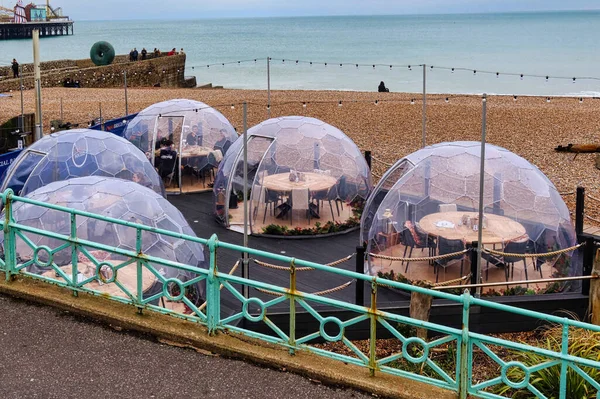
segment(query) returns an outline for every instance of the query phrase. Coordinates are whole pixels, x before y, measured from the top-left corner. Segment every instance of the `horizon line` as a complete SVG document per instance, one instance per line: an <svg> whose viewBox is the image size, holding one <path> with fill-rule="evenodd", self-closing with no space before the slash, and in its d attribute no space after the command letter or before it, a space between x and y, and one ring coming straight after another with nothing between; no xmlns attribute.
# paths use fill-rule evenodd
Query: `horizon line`
<svg viewBox="0 0 600 399"><path fill-rule="evenodd" d="M335 14L325 15L315 14L293 15L276 15L254 16L216 16L184 18L169 17L169 18L152 17L140 18L132 18L92 19L78 19L78 21L93 22L122 21L181 21L204 20L228 20L251 19L275 19L298 18L336 18L359 17L399 17L422 16L445 16L468 15L497 15L508 14L563 13L590 12L600 12L600 6L598 8L574 9L538 10L517 11L515 10L498 11L456 12L444 12L392 14ZM72 21L77 22L77 20L72 19Z"/></svg>

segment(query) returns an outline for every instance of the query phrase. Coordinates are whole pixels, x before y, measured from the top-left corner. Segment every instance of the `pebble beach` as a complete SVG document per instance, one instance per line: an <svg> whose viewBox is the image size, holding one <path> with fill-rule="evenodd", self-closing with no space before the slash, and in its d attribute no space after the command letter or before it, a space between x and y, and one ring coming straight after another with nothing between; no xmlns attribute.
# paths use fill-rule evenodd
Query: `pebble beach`
<svg viewBox="0 0 600 399"><path fill-rule="evenodd" d="M556 186L573 213L575 206L575 188L581 184L592 198L586 198L586 224L600 225L600 203L594 199L600 199L600 171L595 166L596 154L582 154L558 153L553 150L557 145L576 144L597 144L600 140L600 99L563 97L533 97L487 96L487 142L506 148L525 158L541 169ZM422 143L422 96L416 94L337 91L271 91L271 116L302 115L318 118L341 129L363 150L372 150L374 182L385 172L389 164L420 148ZM227 117L240 133L243 129L242 102L248 102L248 128L268 119L267 92L263 90L129 88L128 93L128 113L137 112L157 102L178 98L198 100L216 108ZM90 120L99 117L101 107L103 118L110 119L126 115L124 89L44 88L42 100L44 131L48 133L51 120L61 119L61 98L62 102L62 120L85 128ZM459 140L480 140L482 128L482 96L432 94L427 96L427 144ZM0 119L4 120L20 114L21 106L20 93L14 91L11 98L0 98ZM34 91L24 91L24 112L34 112Z"/></svg>

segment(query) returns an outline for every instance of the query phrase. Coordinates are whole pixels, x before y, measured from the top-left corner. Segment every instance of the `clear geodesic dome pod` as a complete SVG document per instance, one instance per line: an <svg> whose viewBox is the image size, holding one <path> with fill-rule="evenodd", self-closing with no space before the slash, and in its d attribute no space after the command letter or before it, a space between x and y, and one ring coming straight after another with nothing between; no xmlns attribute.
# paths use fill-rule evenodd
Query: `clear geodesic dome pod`
<svg viewBox="0 0 600 399"><path fill-rule="evenodd" d="M459 252L478 239L478 222L481 146L480 142L450 142L429 146L409 157L401 176L394 184L386 180L385 198L379 200L376 211L369 210L371 215L370 225L363 226L369 252L397 257L419 257L436 254L441 255ZM482 240L485 248L512 253L542 254L555 249L568 248L575 244L575 235L568 209L552 182L536 167L521 157L503 148L487 144L485 152L485 167L483 201L484 214ZM486 253L482 265L482 276L485 281L523 280L576 273L579 266L569 253L552 258L534 257L504 257ZM370 257L366 271L371 274L388 273L400 274L410 280L442 281L461 277L469 273L468 257L457 255L430 263L425 261L399 262ZM387 175L391 176L401 169L397 163Z"/></svg>
<svg viewBox="0 0 600 399"><path fill-rule="evenodd" d="M133 181L147 187L164 196L164 187L155 169L142 152L125 139L108 132L85 129L76 129L55 133L45 136L22 151L22 152L7 170L1 189L3 191L10 187L17 194L24 195L52 182L87 176L101 176L114 177Z"/></svg>
<svg viewBox="0 0 600 399"><path fill-rule="evenodd" d="M350 226L357 222L356 215L360 212L372 188L369 168L357 145L340 130L315 118L294 116L269 119L248 130L247 158L248 172L247 177L251 232L257 234L289 234L289 230L301 231L305 234L329 233L338 225ZM236 228L243 224L243 212L242 208L244 176L243 139L241 136L232 146L220 166L214 183L215 211L218 218L225 225Z"/></svg>
<svg viewBox="0 0 600 399"><path fill-rule="evenodd" d="M238 137L232 125L221 113L202 102L184 99L175 99L152 105L140 112L126 127L124 137L144 152L158 170L169 192L177 193L204 190L213 182L215 170L232 144Z"/></svg>
<svg viewBox="0 0 600 399"><path fill-rule="evenodd" d="M152 190L130 181L106 177L90 176L55 182L42 187L28 194L27 197L48 204L58 205L104 216L188 235L196 236L181 213L163 197ZM141 251L147 255L196 267L206 267L202 244L143 230ZM136 229L97 219L77 216L77 238L125 250L136 251ZM63 212L17 201L13 208L13 216L16 223L68 236L70 232L70 214ZM93 279L99 262L108 262L115 266L127 261L127 257L82 245L78 259L78 280ZM149 262L154 271L144 266L143 274L143 296L147 298L161 292L164 283L156 275L160 274L164 279L176 278L185 283L196 276L190 272ZM34 257L32 246L46 246L52 250L59 248L65 241L24 232L28 241L17 236L16 249L19 263L31 261ZM117 281L125 286L133 294L137 293L136 262L118 269L116 275ZM72 276L72 253L69 247L55 252L52 260L68 277ZM26 268L31 272L53 278L61 278L57 270L33 263ZM97 280L89 287L117 296L127 296L114 283L102 285ZM200 303L204 290L202 283L186 288L186 296L195 303ZM48 262L48 252L40 251L38 257L43 262Z"/></svg>
<svg viewBox="0 0 600 399"><path fill-rule="evenodd" d="M365 244L368 240L368 235L373 219L383 200L390 190L399 179L416 165L420 161L431 153L430 147L425 147L400 159L385 172L367 199L361 218L360 242Z"/></svg>

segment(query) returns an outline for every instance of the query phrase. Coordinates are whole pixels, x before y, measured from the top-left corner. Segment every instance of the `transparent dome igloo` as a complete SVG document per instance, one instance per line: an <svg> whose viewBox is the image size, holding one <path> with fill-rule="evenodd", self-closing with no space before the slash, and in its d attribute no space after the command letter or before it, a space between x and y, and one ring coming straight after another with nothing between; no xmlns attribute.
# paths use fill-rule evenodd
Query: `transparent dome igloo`
<svg viewBox="0 0 600 399"><path fill-rule="evenodd" d="M35 190L52 182L87 176L101 176L114 177L134 181L153 190L161 195L165 195L164 187L155 169L142 152L126 140L108 132L85 129L76 129L55 133L45 136L22 151L8 169L1 187L2 192L10 187L15 193L23 196Z"/></svg>
<svg viewBox="0 0 600 399"><path fill-rule="evenodd" d="M294 116L269 119L248 130L247 177L251 232L255 234L290 234L289 230L314 234L325 233L338 222L349 228L357 223L356 214L362 207L372 188L369 168L361 152L354 142L339 129L315 118ZM215 207L216 217L227 226L237 230L243 225L243 188L244 182L243 137L240 137L232 146L219 167L214 185ZM322 230L315 228L317 221Z"/></svg>
<svg viewBox="0 0 600 399"><path fill-rule="evenodd" d="M181 213L162 196L147 188L130 181L106 177L90 176L51 183L30 193L27 197L49 204L59 205L104 216L193 236L196 236ZM144 254L192 266L206 267L202 245L152 232L142 231L142 250ZM136 229L91 218L77 216L77 238L136 252ZM70 232L70 217L67 213L17 201L12 211L16 223L68 236ZM143 268L143 294L146 299L162 290L163 283L149 268ZM118 269L117 280L124 285L133 293L137 293L136 262ZM150 263L164 279L177 278L184 282L196 277L190 272ZM109 262L115 267L130 258L83 246L97 262ZM92 278L97 268L91 258L80 251L78 265L79 279ZM68 248L54 253L53 262L71 278L72 260L71 250ZM45 245L51 249L59 248L65 242L31 233L24 233L35 246ZM33 259L33 249L21 238L17 236L16 243L18 262L26 262ZM204 287L199 283L185 290L188 298L198 304L204 295ZM120 296L126 296L114 283L102 285L95 281L90 288ZM34 265L28 266L28 271L54 278L60 278L55 270ZM47 262L48 258L43 251L39 253L41 262Z"/></svg>
<svg viewBox="0 0 600 399"><path fill-rule="evenodd" d="M157 169L166 187L168 192L177 193L206 190L213 181L216 169L231 145L239 137L232 125L221 113L202 102L184 99L175 99L154 104L143 110L128 124L123 136L144 152Z"/></svg>
<svg viewBox="0 0 600 399"><path fill-rule="evenodd" d="M399 257L419 257L459 252L478 239L478 221L481 142L450 142L429 146L397 162L384 176L376 188L363 214L360 239L367 244L370 253ZM483 202L484 212L482 239L485 248L513 254L538 254L573 246L576 240L568 209L552 182L536 167L521 157L503 148L488 144L486 148ZM505 257L485 253L481 268L483 281L517 281L577 273L578 264L569 252L554 258L534 257ZM462 277L470 273L469 256L458 255L430 262L422 261L399 262L370 256L366 272L373 275L391 273L403 276L410 280L444 281ZM529 288L543 290L545 286L532 284Z"/></svg>

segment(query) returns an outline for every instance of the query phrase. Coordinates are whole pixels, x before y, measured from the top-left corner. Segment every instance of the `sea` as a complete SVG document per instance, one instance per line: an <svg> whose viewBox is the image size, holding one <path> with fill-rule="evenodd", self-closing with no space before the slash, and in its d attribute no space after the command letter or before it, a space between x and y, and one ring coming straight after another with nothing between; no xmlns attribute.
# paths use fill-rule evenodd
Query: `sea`
<svg viewBox="0 0 600 399"><path fill-rule="evenodd" d="M186 76L196 76L198 84L210 83L228 88L253 89L266 89L270 78L270 89L375 91L381 80L393 92L422 92L424 74L427 93L476 93L553 96L600 96L600 11L574 11L570 12L378 16L361 16L172 20L75 21L73 36L42 38L40 51L42 60L88 58L91 45L100 40L111 42L118 54L128 53L132 48L165 51L183 48L187 55ZM0 41L0 63L7 64L14 58L21 62L32 62L31 40Z"/></svg>

